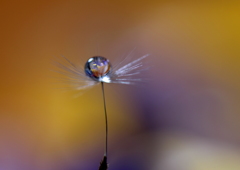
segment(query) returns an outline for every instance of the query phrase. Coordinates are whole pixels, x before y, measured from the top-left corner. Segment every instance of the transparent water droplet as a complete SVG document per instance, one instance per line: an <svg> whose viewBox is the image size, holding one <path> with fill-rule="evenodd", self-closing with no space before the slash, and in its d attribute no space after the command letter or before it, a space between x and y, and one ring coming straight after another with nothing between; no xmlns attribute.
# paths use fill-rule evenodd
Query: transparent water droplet
<svg viewBox="0 0 240 170"><path fill-rule="evenodd" d="M96 81L104 82L109 83L110 81L109 74L111 69L111 65L109 61L109 60L104 57L98 56L94 56L96 57L92 57L89 59L88 60L85 65L85 71L86 75Z"/></svg>

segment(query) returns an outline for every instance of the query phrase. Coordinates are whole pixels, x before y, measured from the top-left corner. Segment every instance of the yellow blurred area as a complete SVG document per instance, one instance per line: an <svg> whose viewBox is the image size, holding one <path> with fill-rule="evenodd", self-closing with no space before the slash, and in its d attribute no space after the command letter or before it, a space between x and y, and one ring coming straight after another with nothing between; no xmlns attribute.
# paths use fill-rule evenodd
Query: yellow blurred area
<svg viewBox="0 0 240 170"><path fill-rule="evenodd" d="M1 78L0 91L0 170L20 170L33 169L56 170L97 169L104 149L104 119L102 95L100 85L85 91L77 98L73 97L76 92L66 91L58 88L65 84L56 83L57 74L51 71L56 68L51 62L63 55L78 65L83 65L87 59L95 55L101 55L108 58L112 61L119 60L135 48L141 54L151 53L150 59L153 66L148 73L150 80L146 86L142 88L111 84L105 86L110 132L109 142L110 148L110 169L153 170L177 170L181 169L188 170L236 170L240 169L240 154L239 149L240 133L240 87L240 2L232 0L228 1L176 1L172 0L160 1L111 1L107 0L99 1L94 0L64 1L35 1L24 0L20 1L0 1L0 8L0 47L1 61L0 74Z"/></svg>

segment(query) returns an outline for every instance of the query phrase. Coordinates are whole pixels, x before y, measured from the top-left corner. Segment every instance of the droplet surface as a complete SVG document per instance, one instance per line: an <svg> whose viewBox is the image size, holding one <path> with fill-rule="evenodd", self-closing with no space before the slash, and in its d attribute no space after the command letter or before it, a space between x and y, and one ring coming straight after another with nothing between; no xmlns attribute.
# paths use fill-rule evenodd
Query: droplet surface
<svg viewBox="0 0 240 170"><path fill-rule="evenodd" d="M109 60L104 57L98 56L94 56L96 57L92 57L89 59L88 60L85 65L85 71L86 75L96 81L104 82L109 83L110 81L110 79L108 75L109 74L111 69L111 65L109 61Z"/></svg>

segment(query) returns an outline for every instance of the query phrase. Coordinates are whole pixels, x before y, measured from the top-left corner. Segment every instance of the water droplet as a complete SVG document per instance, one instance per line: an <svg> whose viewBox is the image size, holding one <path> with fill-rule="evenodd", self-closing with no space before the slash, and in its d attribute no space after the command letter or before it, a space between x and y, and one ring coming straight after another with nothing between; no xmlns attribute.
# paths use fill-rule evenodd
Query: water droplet
<svg viewBox="0 0 240 170"><path fill-rule="evenodd" d="M96 81L99 81L109 83L110 81L108 74L109 74L111 69L111 65L108 59L105 58L100 56L96 56L89 59L88 60L85 65L85 71L86 75Z"/></svg>

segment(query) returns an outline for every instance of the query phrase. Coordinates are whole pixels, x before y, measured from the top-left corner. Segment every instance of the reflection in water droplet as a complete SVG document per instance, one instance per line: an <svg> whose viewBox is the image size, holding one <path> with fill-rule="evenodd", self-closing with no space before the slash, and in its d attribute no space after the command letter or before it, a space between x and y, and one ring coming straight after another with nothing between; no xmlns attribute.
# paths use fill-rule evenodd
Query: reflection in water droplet
<svg viewBox="0 0 240 170"><path fill-rule="evenodd" d="M110 82L110 79L108 75L109 74L111 69L111 65L108 59L105 58L100 56L96 56L89 59L88 60L85 65L85 71L86 75L96 81L98 81L108 83Z"/></svg>

